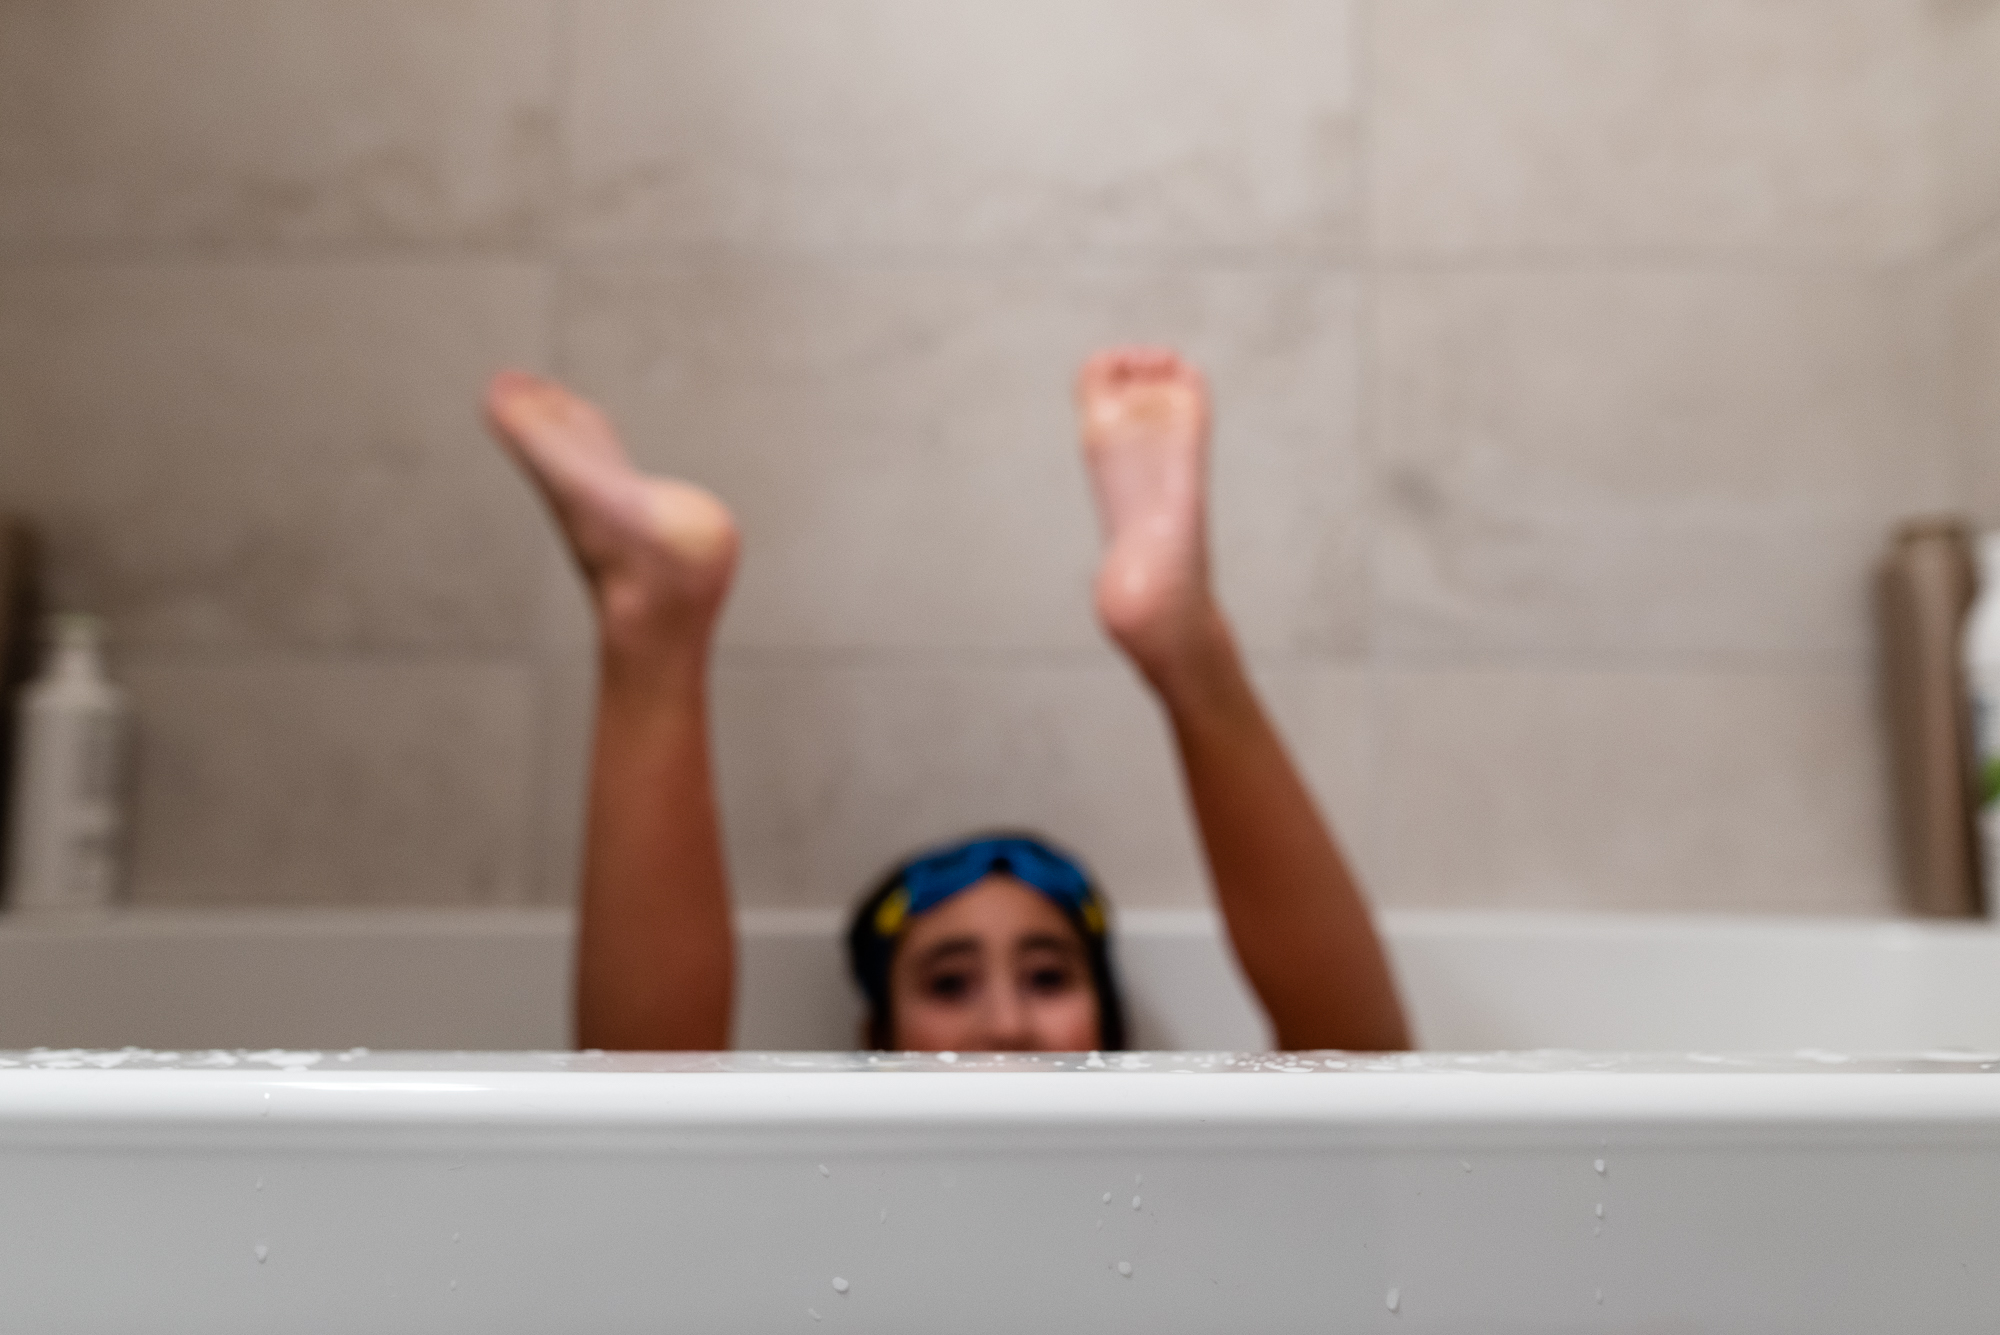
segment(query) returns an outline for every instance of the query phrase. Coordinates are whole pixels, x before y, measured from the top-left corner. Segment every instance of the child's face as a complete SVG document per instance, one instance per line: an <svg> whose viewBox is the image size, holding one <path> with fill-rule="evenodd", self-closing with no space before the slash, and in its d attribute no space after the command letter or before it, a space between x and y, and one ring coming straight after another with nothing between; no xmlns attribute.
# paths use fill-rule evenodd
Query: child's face
<svg viewBox="0 0 2000 1335"><path fill-rule="evenodd" d="M1070 920L1046 897L1013 878L996 872L913 920L897 948L890 975L894 1048L911 1051L1087 1051L1100 1046L1099 1010L1084 946Z"/></svg>

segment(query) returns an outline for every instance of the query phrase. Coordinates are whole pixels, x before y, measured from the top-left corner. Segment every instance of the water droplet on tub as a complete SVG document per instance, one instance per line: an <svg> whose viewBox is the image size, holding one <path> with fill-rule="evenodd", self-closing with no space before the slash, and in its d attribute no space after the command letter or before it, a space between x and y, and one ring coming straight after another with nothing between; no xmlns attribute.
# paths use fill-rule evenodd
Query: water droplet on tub
<svg viewBox="0 0 2000 1335"><path fill-rule="evenodd" d="M1102 1203L1109 1204L1112 1199L1112 1193L1106 1191L1102 1197Z"/></svg>
<svg viewBox="0 0 2000 1335"><path fill-rule="evenodd" d="M818 1165L818 1172L824 1178L830 1178L830 1169L823 1163Z"/></svg>
<svg viewBox="0 0 2000 1335"><path fill-rule="evenodd" d="M454 1232L452 1236L452 1243L459 1243L461 1236L459 1232Z"/></svg>
<svg viewBox="0 0 2000 1335"><path fill-rule="evenodd" d="M455 1278L449 1281L449 1286L450 1290L455 1291L458 1287L458 1282Z"/></svg>
<svg viewBox="0 0 2000 1335"><path fill-rule="evenodd" d="M822 1320L820 1315L814 1308L808 1308L808 1313L815 1322Z"/></svg>
<svg viewBox="0 0 2000 1335"><path fill-rule="evenodd" d="M1135 1174L1134 1182L1135 1186L1143 1186L1143 1174Z"/></svg>
<svg viewBox="0 0 2000 1335"><path fill-rule="evenodd" d="M1387 1309L1393 1313L1399 1311L1400 1303L1400 1289L1392 1288L1387 1291L1385 1301Z"/></svg>
<svg viewBox="0 0 2000 1335"><path fill-rule="evenodd" d="M850 1287L849 1283L845 1278L836 1276L832 1281L832 1287L836 1293L844 1294L848 1292Z"/></svg>
<svg viewBox="0 0 2000 1335"><path fill-rule="evenodd" d="M880 1211L879 1222L886 1225L888 1215L889 1214L885 1207Z"/></svg>
<svg viewBox="0 0 2000 1335"><path fill-rule="evenodd" d="M1603 1293L1602 1289L1597 1289L1595 1295L1595 1302L1600 1305L1603 1303Z"/></svg>
<svg viewBox="0 0 2000 1335"><path fill-rule="evenodd" d="M1593 1237L1601 1236L1602 1230L1601 1225L1593 1224Z"/></svg>
<svg viewBox="0 0 2000 1335"><path fill-rule="evenodd" d="M1607 1170L1606 1160L1600 1158L1594 1161L1594 1170L1600 1175L1606 1174Z"/></svg>
<svg viewBox="0 0 2000 1335"><path fill-rule="evenodd" d="M1472 1172L1472 1167L1469 1162L1470 1161L1461 1160L1461 1168L1467 1173Z"/></svg>
<svg viewBox="0 0 2000 1335"><path fill-rule="evenodd" d="M268 1257L269 1249L265 1244L259 1243L253 1249L253 1253L257 1262L261 1264L265 1263Z"/></svg>
<svg viewBox="0 0 2000 1335"><path fill-rule="evenodd" d="M1116 1264L1119 1275L1130 1278L1133 1273L1133 1268L1130 1262L1121 1260Z"/></svg>
<svg viewBox="0 0 2000 1335"><path fill-rule="evenodd" d="M256 1179L255 1190L261 1192L264 1188L264 1178L260 1176Z"/></svg>
<svg viewBox="0 0 2000 1335"><path fill-rule="evenodd" d="M938 1060L947 1064L956 1063L958 1060L958 1053L950 1051L945 1051L938 1054Z"/></svg>
<svg viewBox="0 0 2000 1335"><path fill-rule="evenodd" d="M1141 1208L1142 1200L1141 1196L1135 1195L1132 1199L1131 1203L1131 1207L1135 1212Z"/></svg>
<svg viewBox="0 0 2000 1335"><path fill-rule="evenodd" d="M1605 1217L1605 1208L1602 1203L1598 1203L1595 1208L1595 1213L1597 1218L1601 1219Z"/></svg>

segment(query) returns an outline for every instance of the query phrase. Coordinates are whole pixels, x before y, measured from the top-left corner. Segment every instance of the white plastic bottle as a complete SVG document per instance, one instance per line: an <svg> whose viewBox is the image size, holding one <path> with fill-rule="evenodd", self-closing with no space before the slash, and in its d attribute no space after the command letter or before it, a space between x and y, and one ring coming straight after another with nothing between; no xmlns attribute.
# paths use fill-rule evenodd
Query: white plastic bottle
<svg viewBox="0 0 2000 1335"><path fill-rule="evenodd" d="M88 909L109 906L123 888L124 806L130 711L124 692L106 678L102 656L103 628L97 617L61 613L48 621L48 654L40 675L21 691L8 846L8 902L16 909Z"/></svg>
<svg viewBox="0 0 2000 1335"><path fill-rule="evenodd" d="M1980 846L1983 900L1988 917L2000 918L2000 530L1983 533L1979 545L1979 592L1967 622L1964 640L1965 677L1972 702L1974 774L1973 778Z"/></svg>

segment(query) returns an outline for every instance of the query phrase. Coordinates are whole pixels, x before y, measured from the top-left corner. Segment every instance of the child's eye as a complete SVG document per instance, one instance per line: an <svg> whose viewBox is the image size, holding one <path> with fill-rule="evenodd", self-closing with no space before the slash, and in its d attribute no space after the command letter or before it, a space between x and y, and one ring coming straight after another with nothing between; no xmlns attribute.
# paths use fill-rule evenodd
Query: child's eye
<svg viewBox="0 0 2000 1335"><path fill-rule="evenodd" d="M932 977L925 985L925 991L932 998L943 1001L962 1001L971 991L971 980L969 975L960 973L944 973Z"/></svg>
<svg viewBox="0 0 2000 1335"><path fill-rule="evenodd" d="M1069 970L1057 967L1049 967L1033 970L1029 976L1029 989L1037 993L1047 994L1065 991L1074 984L1074 978Z"/></svg>

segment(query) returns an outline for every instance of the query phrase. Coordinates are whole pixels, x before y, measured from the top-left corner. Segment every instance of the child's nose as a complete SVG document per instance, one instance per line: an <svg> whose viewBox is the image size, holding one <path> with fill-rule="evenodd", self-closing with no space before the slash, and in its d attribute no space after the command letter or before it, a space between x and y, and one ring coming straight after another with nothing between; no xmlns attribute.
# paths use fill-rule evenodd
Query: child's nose
<svg viewBox="0 0 2000 1335"><path fill-rule="evenodd" d="M1020 989L1010 986L991 989L986 1018L988 1031L985 1046L990 1051L1024 1051L1033 1048L1033 1036L1030 1008Z"/></svg>

